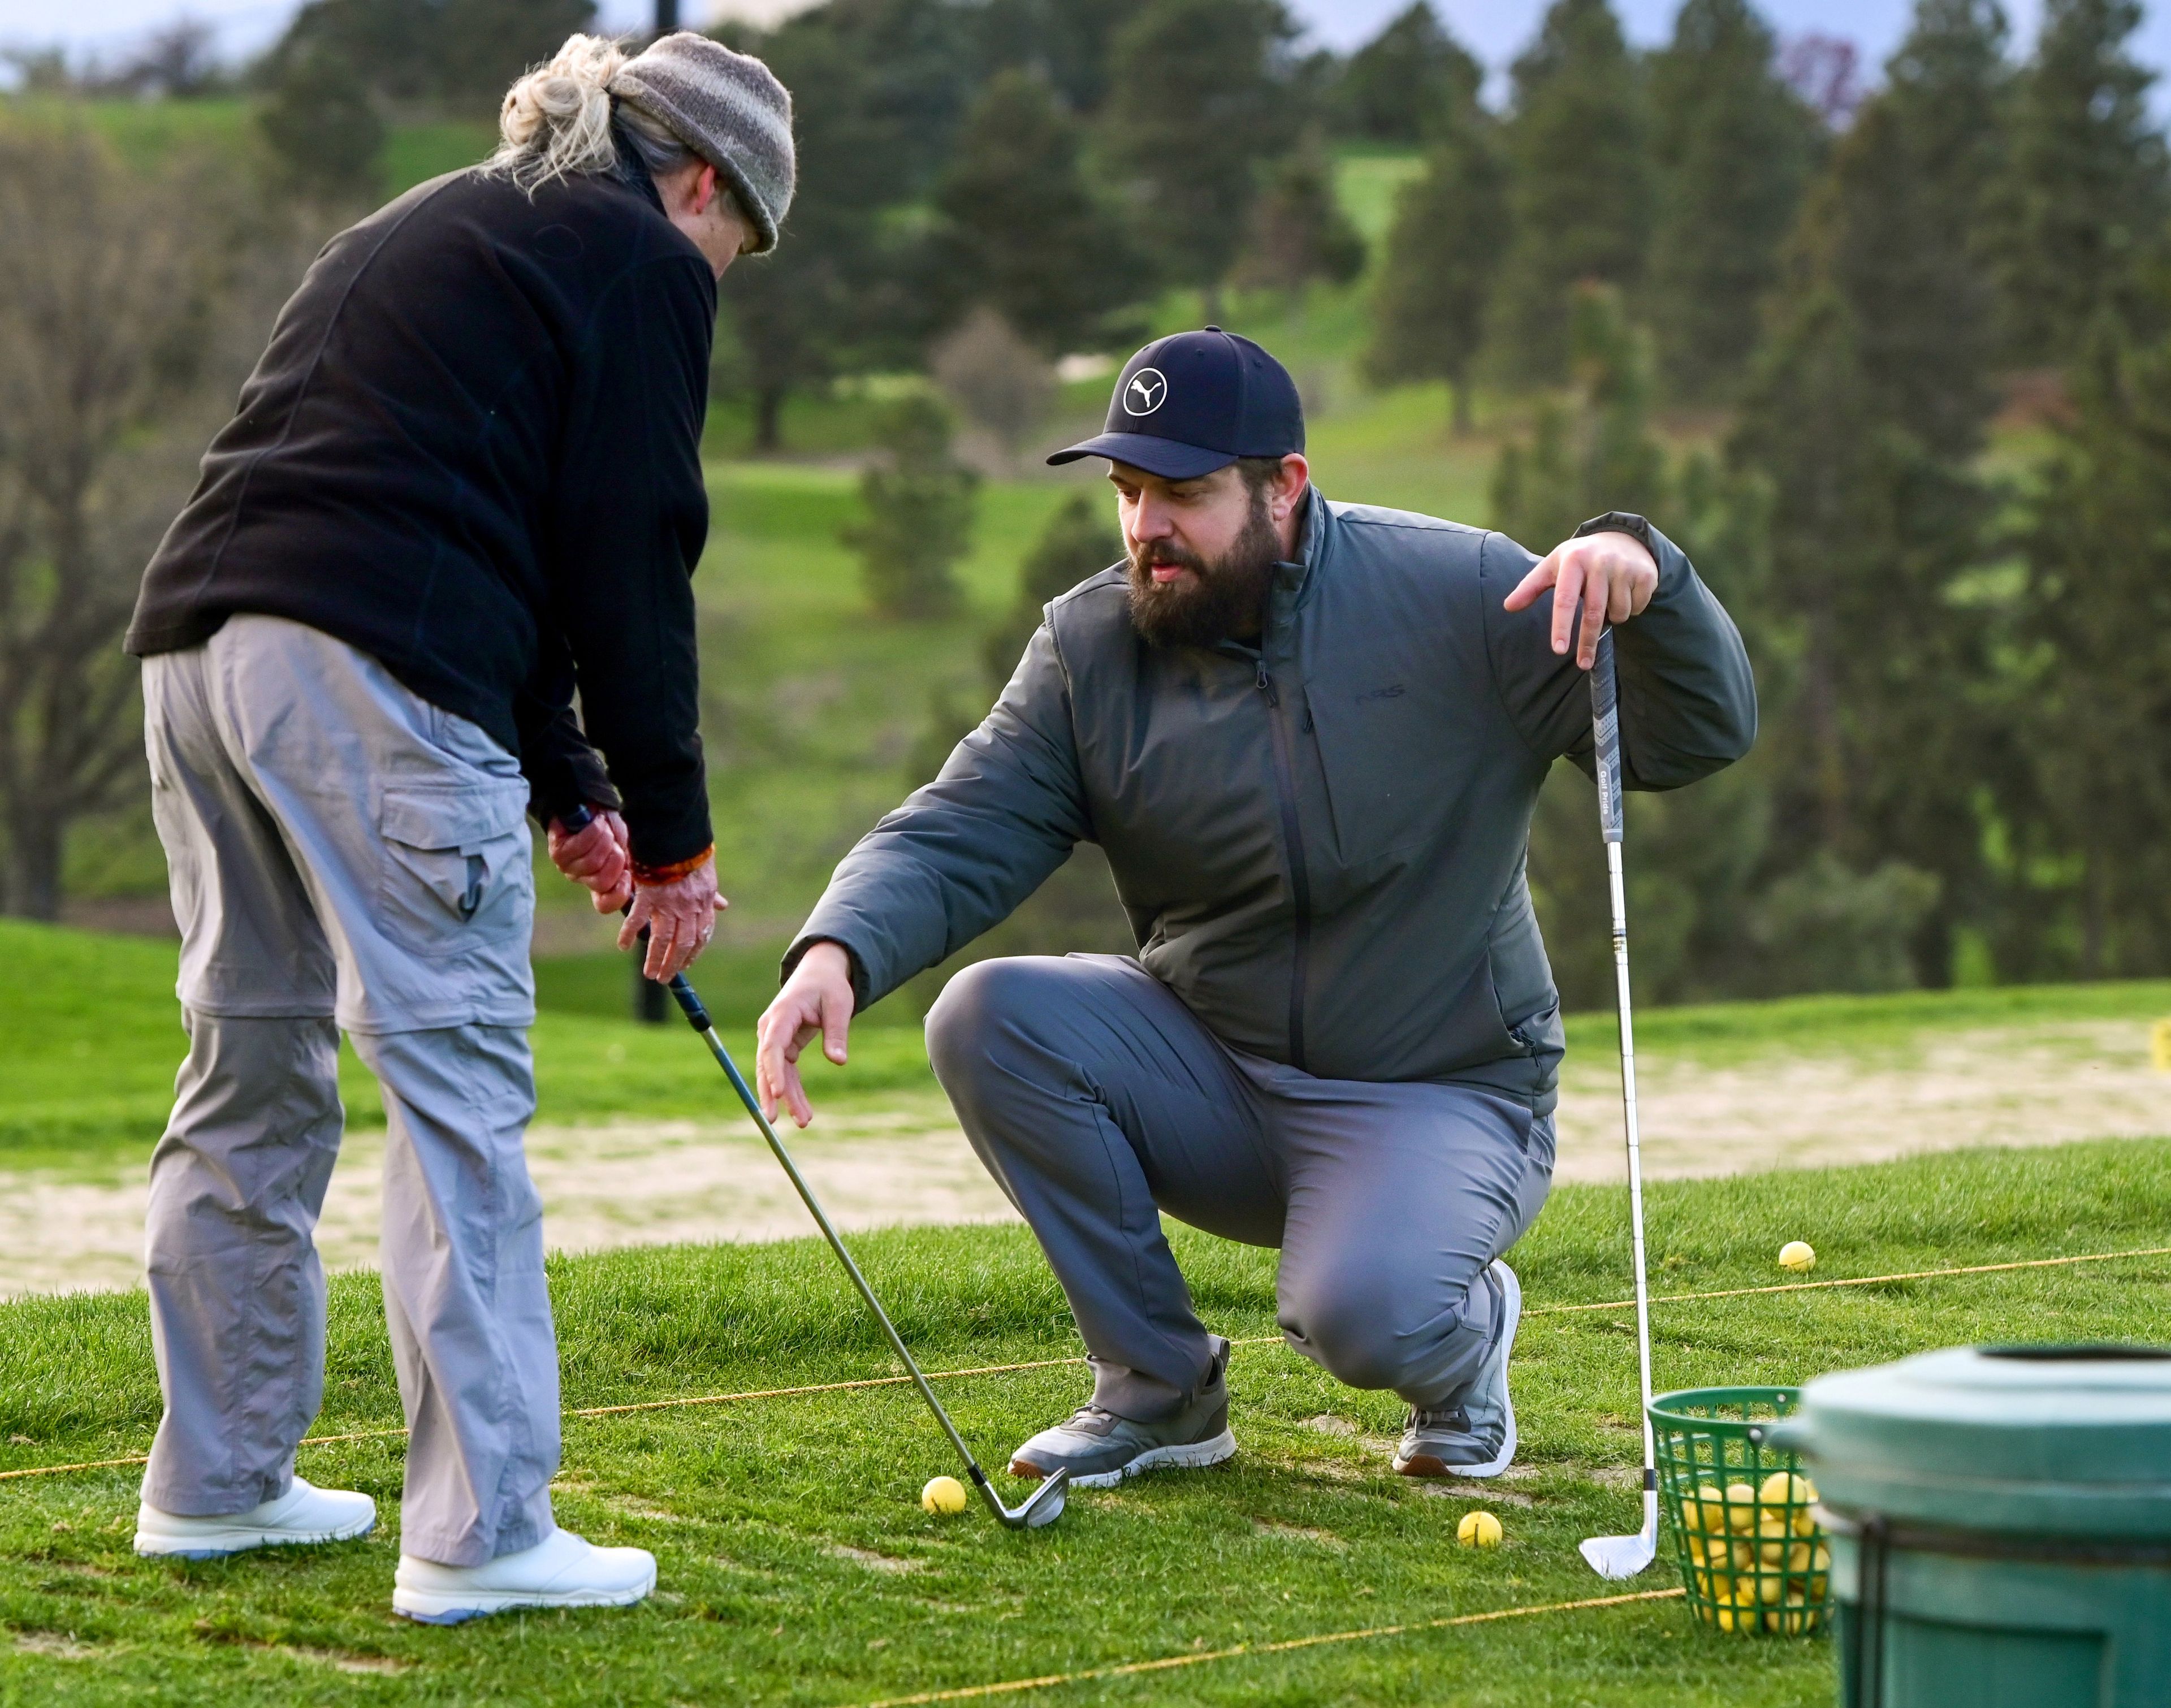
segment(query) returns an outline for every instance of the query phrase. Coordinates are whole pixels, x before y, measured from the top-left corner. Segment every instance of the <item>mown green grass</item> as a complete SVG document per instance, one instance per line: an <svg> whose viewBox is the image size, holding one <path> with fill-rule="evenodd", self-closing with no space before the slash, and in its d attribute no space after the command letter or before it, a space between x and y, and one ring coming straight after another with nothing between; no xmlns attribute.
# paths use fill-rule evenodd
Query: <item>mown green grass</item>
<svg viewBox="0 0 2171 1708"><path fill-rule="evenodd" d="M1391 1396L1346 1390L1277 1344L1240 1349L1230 1370L1239 1459L1215 1472L1152 1475L1112 1493L1081 1492L1053 1530L1015 1537L978 1514L937 1520L914 1504L921 1481L951 1467L930 1422L902 1389L733 1404L569 1423L557 1511L569 1528L659 1554L662 1594L635 1612L509 1616L446 1632L405 1626L389 1615L401 1454L397 1441L304 1449L303 1474L375 1494L386 1521L371 1539L309 1553L202 1565L140 1563L128 1551L137 1472L127 1469L0 1486L1 1701L837 1703L1599 1593L1573 1543L1634 1523L1634 1494L1593 1474L1636 1461L1633 1343L1628 1312L1547 1318L1540 1306L1618 1298L1627 1280L1621 1194L1563 1187L1516 1254L1530 1303L1514 1367L1527 1475L1485 1497L1508 1529L1498 1554L1454 1547L1452 1523L1470 1505L1389 1475L1383 1446L1399 1421ZM1784 1238L1810 1238L1825 1277L2166 1244L2171 1142L2123 1142L2040 1152L1961 1154L1869 1168L1658 1186L1650 1197L1651 1238L1662 1293L1762 1283ZM1827 1643L1704 1632L1676 1602L1237 1660L1023 1697L1053 1703L1625 1705L1809 1708L1832 1700ZM823 1250L807 1240L766 1247L647 1249L553 1263L568 1405L595 1405L884 1374L892 1364ZM2171 1288L2162 1260L1659 1307L1659 1383L1788 1382L1943 1345L1987 1340L2160 1338ZM140 1295L29 1299L0 1309L0 1469L142 1451L158 1411ZM931 1367L1067 1357L1076 1351L1059 1293L1021 1229L890 1232L860 1241L866 1268ZM336 1279L324 1433L397 1423L399 1412L373 1282ZM991 1458L1076 1401L1084 1372L1067 1366L944 1384L962 1430ZM1177 1244L1204 1316L1237 1339L1273 1334L1273 1255L1180 1231Z"/></svg>

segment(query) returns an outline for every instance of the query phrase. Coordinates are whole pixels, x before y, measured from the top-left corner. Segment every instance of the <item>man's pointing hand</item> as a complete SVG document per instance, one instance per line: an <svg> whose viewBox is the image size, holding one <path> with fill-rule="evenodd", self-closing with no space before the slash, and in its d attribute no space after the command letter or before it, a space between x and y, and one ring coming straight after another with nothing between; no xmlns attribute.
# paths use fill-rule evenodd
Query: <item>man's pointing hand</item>
<svg viewBox="0 0 2171 1708"><path fill-rule="evenodd" d="M812 945L759 1022L755 1088L764 1114L773 1121L780 1100L801 1128L812 1121L813 1114L796 1066L803 1047L817 1036L823 1037L826 1057L839 1067L845 1063L850 1021L855 1008L849 954L839 944L826 940Z"/></svg>
<svg viewBox="0 0 2171 1708"><path fill-rule="evenodd" d="M1573 639L1578 667L1590 669L1603 629L1643 613L1656 591L1659 572L1654 557L1641 542L1630 533L1607 531L1568 540L1535 565L1504 602L1504 609L1515 613L1529 608L1547 588L1555 589L1551 642L1556 656L1568 654ZM1583 609L1579 635L1573 635L1579 601Z"/></svg>

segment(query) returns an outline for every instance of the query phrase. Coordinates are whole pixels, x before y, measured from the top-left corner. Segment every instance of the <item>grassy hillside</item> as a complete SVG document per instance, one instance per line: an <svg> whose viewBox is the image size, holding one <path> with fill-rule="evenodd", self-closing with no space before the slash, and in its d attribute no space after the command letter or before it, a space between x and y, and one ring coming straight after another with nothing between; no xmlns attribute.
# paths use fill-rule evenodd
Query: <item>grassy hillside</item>
<svg viewBox="0 0 2171 1708"><path fill-rule="evenodd" d="M172 944L0 920L0 954L11 974L0 986L0 1167L82 1166L147 1150L170 1105L173 1074L186 1048L172 990L176 956ZM1648 1011L1638 1016L1638 1046L1645 1056L1726 1063L1787 1052L1890 1056L1955 1030L2088 1018L2152 1018L2171 1014L2171 981L1816 999ZM621 1017L628 969L613 956L567 968L546 963L539 989L545 1007L534 1031L541 1120L559 1122L726 1116L735 1106L711 1062L679 1022L644 1026ZM933 1083L910 1012L887 1004L855 1030L850 1065L813 1069L824 1102L875 1097ZM727 1043L750 1066L753 1020L775 981L771 962L744 954L705 960L694 969L696 985L715 993ZM345 1050L341 1090L354 1122L382 1121L375 1084ZM1605 1054L1614 1047L1610 1015L1571 1017L1570 1049Z"/></svg>
<svg viewBox="0 0 2171 1708"><path fill-rule="evenodd" d="M1577 1539L1635 1523L1635 1345L1627 1313L1544 1316L1545 1306L1621 1296L1626 1250L1618 1191L1566 1187L1517 1253L1528 1308L1515 1360L1521 1474L1478 1494L1418 1486L1386 1472L1397 1402L1343 1388L1277 1343L1240 1347L1230 1372L1239 1457L1211 1473L1158 1473L1110 1492L1080 1491L1054 1529L1014 1536L980 1515L932 1518L915 1502L923 1479L955 1467L909 1389L890 1388L569 1422L555 1510L569 1528L659 1554L661 1593L637 1611L501 1617L445 1632L389 1616L403 1446L396 1438L303 1449L303 1474L376 1497L381 1528L358 1543L228 1562L150 1564L128 1551L139 1472L131 1467L8 1484L0 1516L0 1700L59 1704L587 1702L840 1704L1605 1593L1575 1555ZM1782 1240L1808 1236L1821 1251L1820 1279L2163 1244L2171 1142L1947 1157L1881 1167L1659 1186L1650 1215L1670 1292L1762 1284ZM1702 1627L1675 1601L1264 1655L1027 1697L1063 1704L1457 1704L1476 1708L1823 1708L1834 1696L1828 1641L1724 1635ZM817 1245L653 1249L552 1262L568 1406L614 1405L890 1374L887 1352ZM1659 1384L1794 1383L1818 1373L1970 1341L2159 1338L2171 1306L2171 1269L2149 1260L1657 1308ZM0 1306L0 1469L141 1453L158 1414L141 1298L80 1294ZM933 1368L1075 1356L1060 1295L1023 1229L896 1232L861 1240L866 1268ZM331 1282L331 1361L322 1433L397 1426L399 1413L375 1279L352 1274ZM942 1384L964 1434L992 1459L1077 1401L1085 1373L1069 1364ZM1237 1340L1274 1336L1273 1255L1180 1232L1177 1245L1206 1319ZM1453 1546L1455 1521L1481 1503L1505 1522L1498 1552ZM1667 1588L1665 1554L1632 1588Z"/></svg>
<svg viewBox="0 0 2171 1708"><path fill-rule="evenodd" d="M187 1048L174 997L175 950L170 943L0 921L0 954L10 972L0 987L0 1168L91 1166L149 1150L170 1109L174 1074ZM533 1031L541 1120L596 1122L622 1115L667 1118L726 1115L737 1106L706 1052L680 1022L658 1027L580 1013L544 1012ZM870 1025L860 1030L849 1068L828 1070L844 1098L932 1083L917 1029ZM352 1122L376 1125L383 1118L375 1083L343 1045L340 1090ZM751 1071L751 1013L724 1025L731 1046Z"/></svg>
<svg viewBox="0 0 2171 1708"><path fill-rule="evenodd" d="M51 120L86 122L109 140L128 165L147 170L166 163L177 150L200 149L262 164L265 158L251 99L238 97L187 100L122 99L0 98L0 110ZM395 195L417 183L474 163L488 155L497 137L494 122L458 118L401 121L389 126L378 163L384 195Z"/></svg>

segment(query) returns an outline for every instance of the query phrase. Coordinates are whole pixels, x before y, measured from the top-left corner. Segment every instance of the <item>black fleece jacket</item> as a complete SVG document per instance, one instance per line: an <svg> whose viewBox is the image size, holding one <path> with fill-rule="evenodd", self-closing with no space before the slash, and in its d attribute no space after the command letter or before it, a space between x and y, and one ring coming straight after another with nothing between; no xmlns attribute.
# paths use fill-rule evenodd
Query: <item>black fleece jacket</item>
<svg viewBox="0 0 2171 1708"><path fill-rule="evenodd" d="M698 720L696 634L690 582L709 521L699 456L717 295L709 264L668 220L646 179L578 178L527 194L472 170L419 186L330 241L278 318L269 346L203 461L198 486L147 567L126 648L138 656L199 645L236 612L281 616L332 634L371 655L422 699L474 721L521 758L540 819L582 800L624 807L637 859L657 866L698 854L711 840Z"/></svg>

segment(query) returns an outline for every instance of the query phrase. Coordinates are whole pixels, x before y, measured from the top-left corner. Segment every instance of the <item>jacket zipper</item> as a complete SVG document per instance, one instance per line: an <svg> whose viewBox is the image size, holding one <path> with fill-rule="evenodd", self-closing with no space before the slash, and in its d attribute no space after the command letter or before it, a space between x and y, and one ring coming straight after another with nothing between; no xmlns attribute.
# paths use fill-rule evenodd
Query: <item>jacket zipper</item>
<svg viewBox="0 0 2171 1708"><path fill-rule="evenodd" d="M1262 658L1257 661L1255 687L1265 698L1272 734L1278 806L1289 865L1294 905L1292 970L1288 1023L1290 1066L1306 1072L1304 1033L1304 1012L1311 920L1309 878L1295 805L1295 766L1286 722L1278 715L1279 697Z"/></svg>

